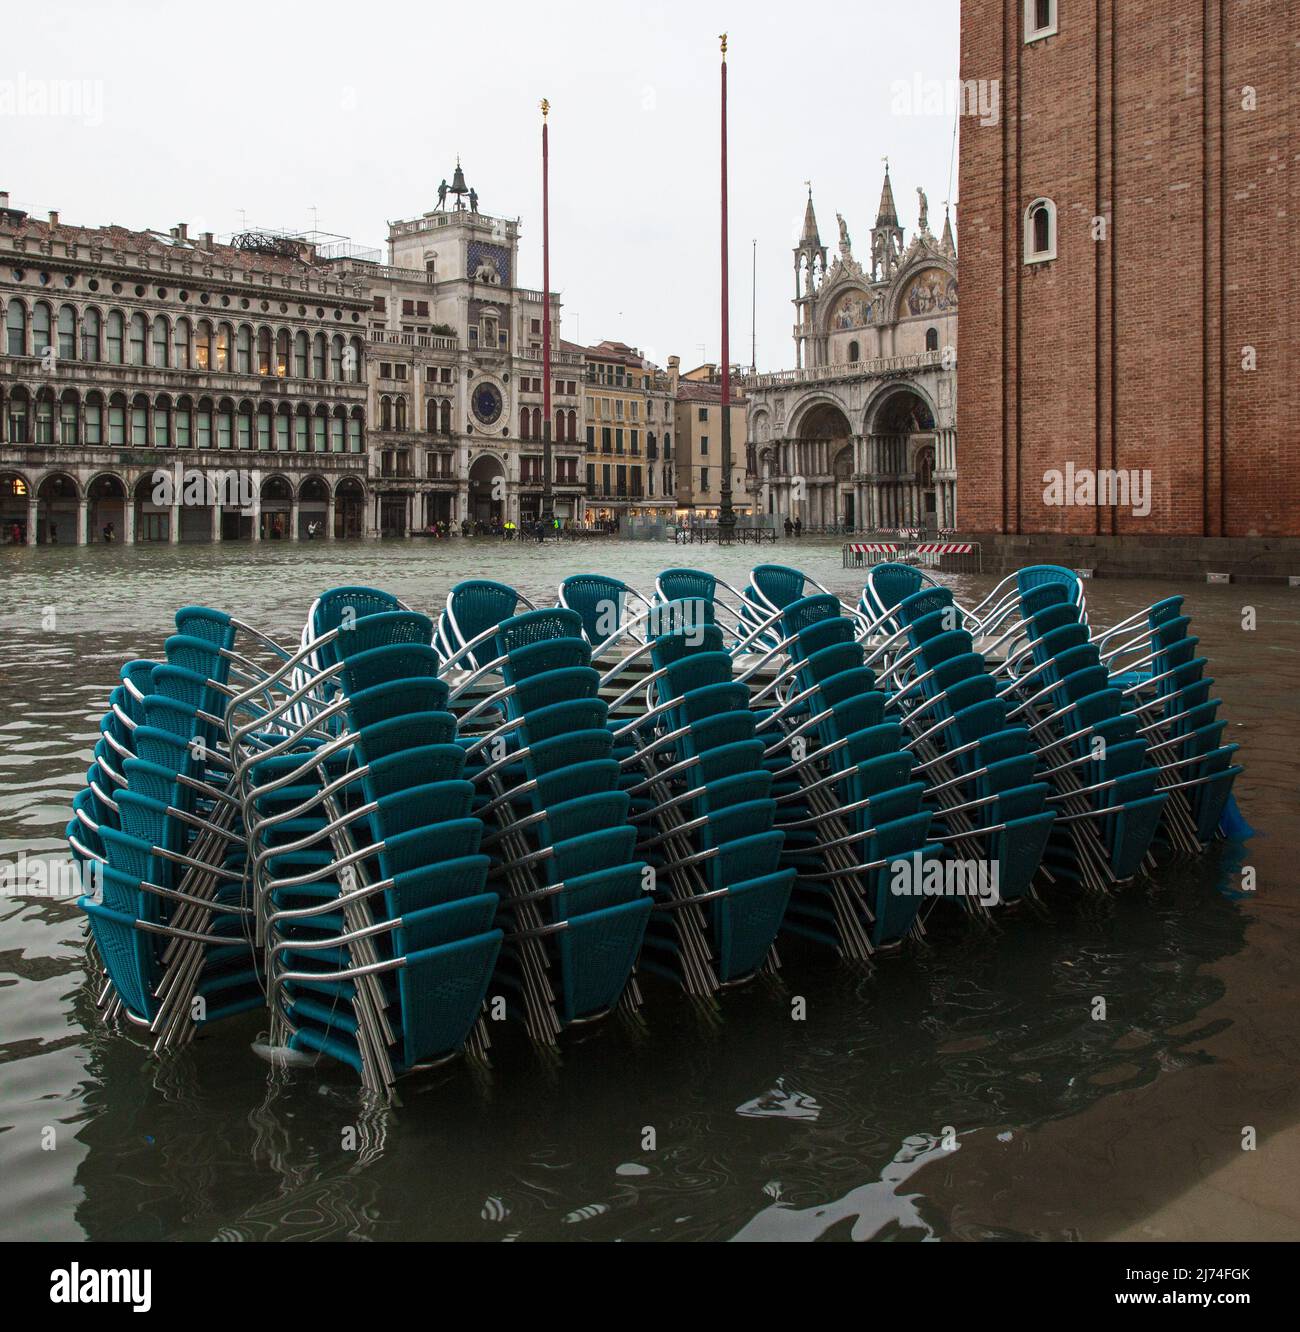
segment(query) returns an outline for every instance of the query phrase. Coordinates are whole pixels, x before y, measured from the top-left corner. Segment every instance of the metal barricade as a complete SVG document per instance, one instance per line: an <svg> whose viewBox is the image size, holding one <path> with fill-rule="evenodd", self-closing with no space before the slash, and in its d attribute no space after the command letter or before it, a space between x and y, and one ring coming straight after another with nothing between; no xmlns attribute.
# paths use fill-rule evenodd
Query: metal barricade
<svg viewBox="0 0 1300 1332"><path fill-rule="evenodd" d="M980 543L953 539L920 539L914 536L890 533L846 543L842 548L843 567L847 569L864 568L883 563L908 563L946 573L982 573L982 553Z"/></svg>

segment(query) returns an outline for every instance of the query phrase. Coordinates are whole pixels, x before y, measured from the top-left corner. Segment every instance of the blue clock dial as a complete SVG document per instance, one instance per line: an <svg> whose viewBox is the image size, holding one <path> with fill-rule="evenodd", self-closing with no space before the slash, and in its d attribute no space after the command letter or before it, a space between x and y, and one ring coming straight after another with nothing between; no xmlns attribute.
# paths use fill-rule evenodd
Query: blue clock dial
<svg viewBox="0 0 1300 1332"><path fill-rule="evenodd" d="M471 401L475 417L485 425L490 425L497 421L501 414L503 405L502 395L495 385L486 382L481 384L474 390Z"/></svg>

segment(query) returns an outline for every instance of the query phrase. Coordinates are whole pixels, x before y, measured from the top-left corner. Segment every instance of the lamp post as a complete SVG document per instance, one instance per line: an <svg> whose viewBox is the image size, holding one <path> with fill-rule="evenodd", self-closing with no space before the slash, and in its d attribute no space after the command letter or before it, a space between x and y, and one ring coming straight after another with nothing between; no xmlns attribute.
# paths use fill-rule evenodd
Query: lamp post
<svg viewBox="0 0 1300 1332"><path fill-rule="evenodd" d="M729 543L733 538L736 518L732 503L732 464L730 398L728 234L727 147L727 37L725 33L720 36L721 48L721 348L722 478L718 524L719 543Z"/></svg>
<svg viewBox="0 0 1300 1332"><path fill-rule="evenodd" d="M544 98L540 105L543 117L542 136L542 225L543 251L543 308L542 323L543 345L542 351L544 415L543 426L543 493L540 520L544 536L549 536L554 529L553 495L551 342L549 262L549 167L548 122L549 102Z"/></svg>

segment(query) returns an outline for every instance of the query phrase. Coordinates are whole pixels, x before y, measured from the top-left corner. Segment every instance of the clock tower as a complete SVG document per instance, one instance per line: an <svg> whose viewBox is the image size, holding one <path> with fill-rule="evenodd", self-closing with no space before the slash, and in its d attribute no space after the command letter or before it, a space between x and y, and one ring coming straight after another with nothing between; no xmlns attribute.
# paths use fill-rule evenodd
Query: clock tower
<svg viewBox="0 0 1300 1332"><path fill-rule="evenodd" d="M438 523L521 527L540 515L542 434L542 293L519 285L519 219L497 217L480 210L478 194L459 161L438 186L436 206L419 216L390 223L387 267L375 266L369 374L379 456L373 470L376 488L409 489L413 492L410 525L414 531L428 526L426 507ZM551 296L555 516L562 520L581 516L582 404L583 357L561 351L559 300ZM410 398L402 417L409 424L406 433L384 431L384 421L398 422L397 409L384 403ZM380 509L376 522L381 534L393 534Z"/></svg>

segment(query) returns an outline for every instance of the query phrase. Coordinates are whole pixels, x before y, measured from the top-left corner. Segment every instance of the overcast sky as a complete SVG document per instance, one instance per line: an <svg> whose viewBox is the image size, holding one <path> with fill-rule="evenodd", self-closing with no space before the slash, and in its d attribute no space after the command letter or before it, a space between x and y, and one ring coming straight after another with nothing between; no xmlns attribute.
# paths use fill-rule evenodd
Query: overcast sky
<svg viewBox="0 0 1300 1332"><path fill-rule="evenodd" d="M439 179L451 176L457 152L487 214L521 218L521 284L541 287L539 100L550 98L552 285L564 295L566 337L591 343L607 337L636 345L661 364L675 351L688 366L719 354L718 33L729 32L732 358L750 361L752 240L757 240L757 363L762 370L793 365L792 259L810 178L823 241L834 256L842 211L858 258L866 257L887 153L900 215L910 237L922 183L937 235L949 189L954 119L935 90L958 75L958 0L714 3L710 0L541 4L499 0L452 4L408 0L366 5L233 0L209 7L154 0L46 0L8 7L0 66L0 183L17 207L79 223L165 229L181 220L220 235L248 227L327 230L382 248L388 222L433 208ZM34 114L54 79L86 86L59 114Z"/></svg>

